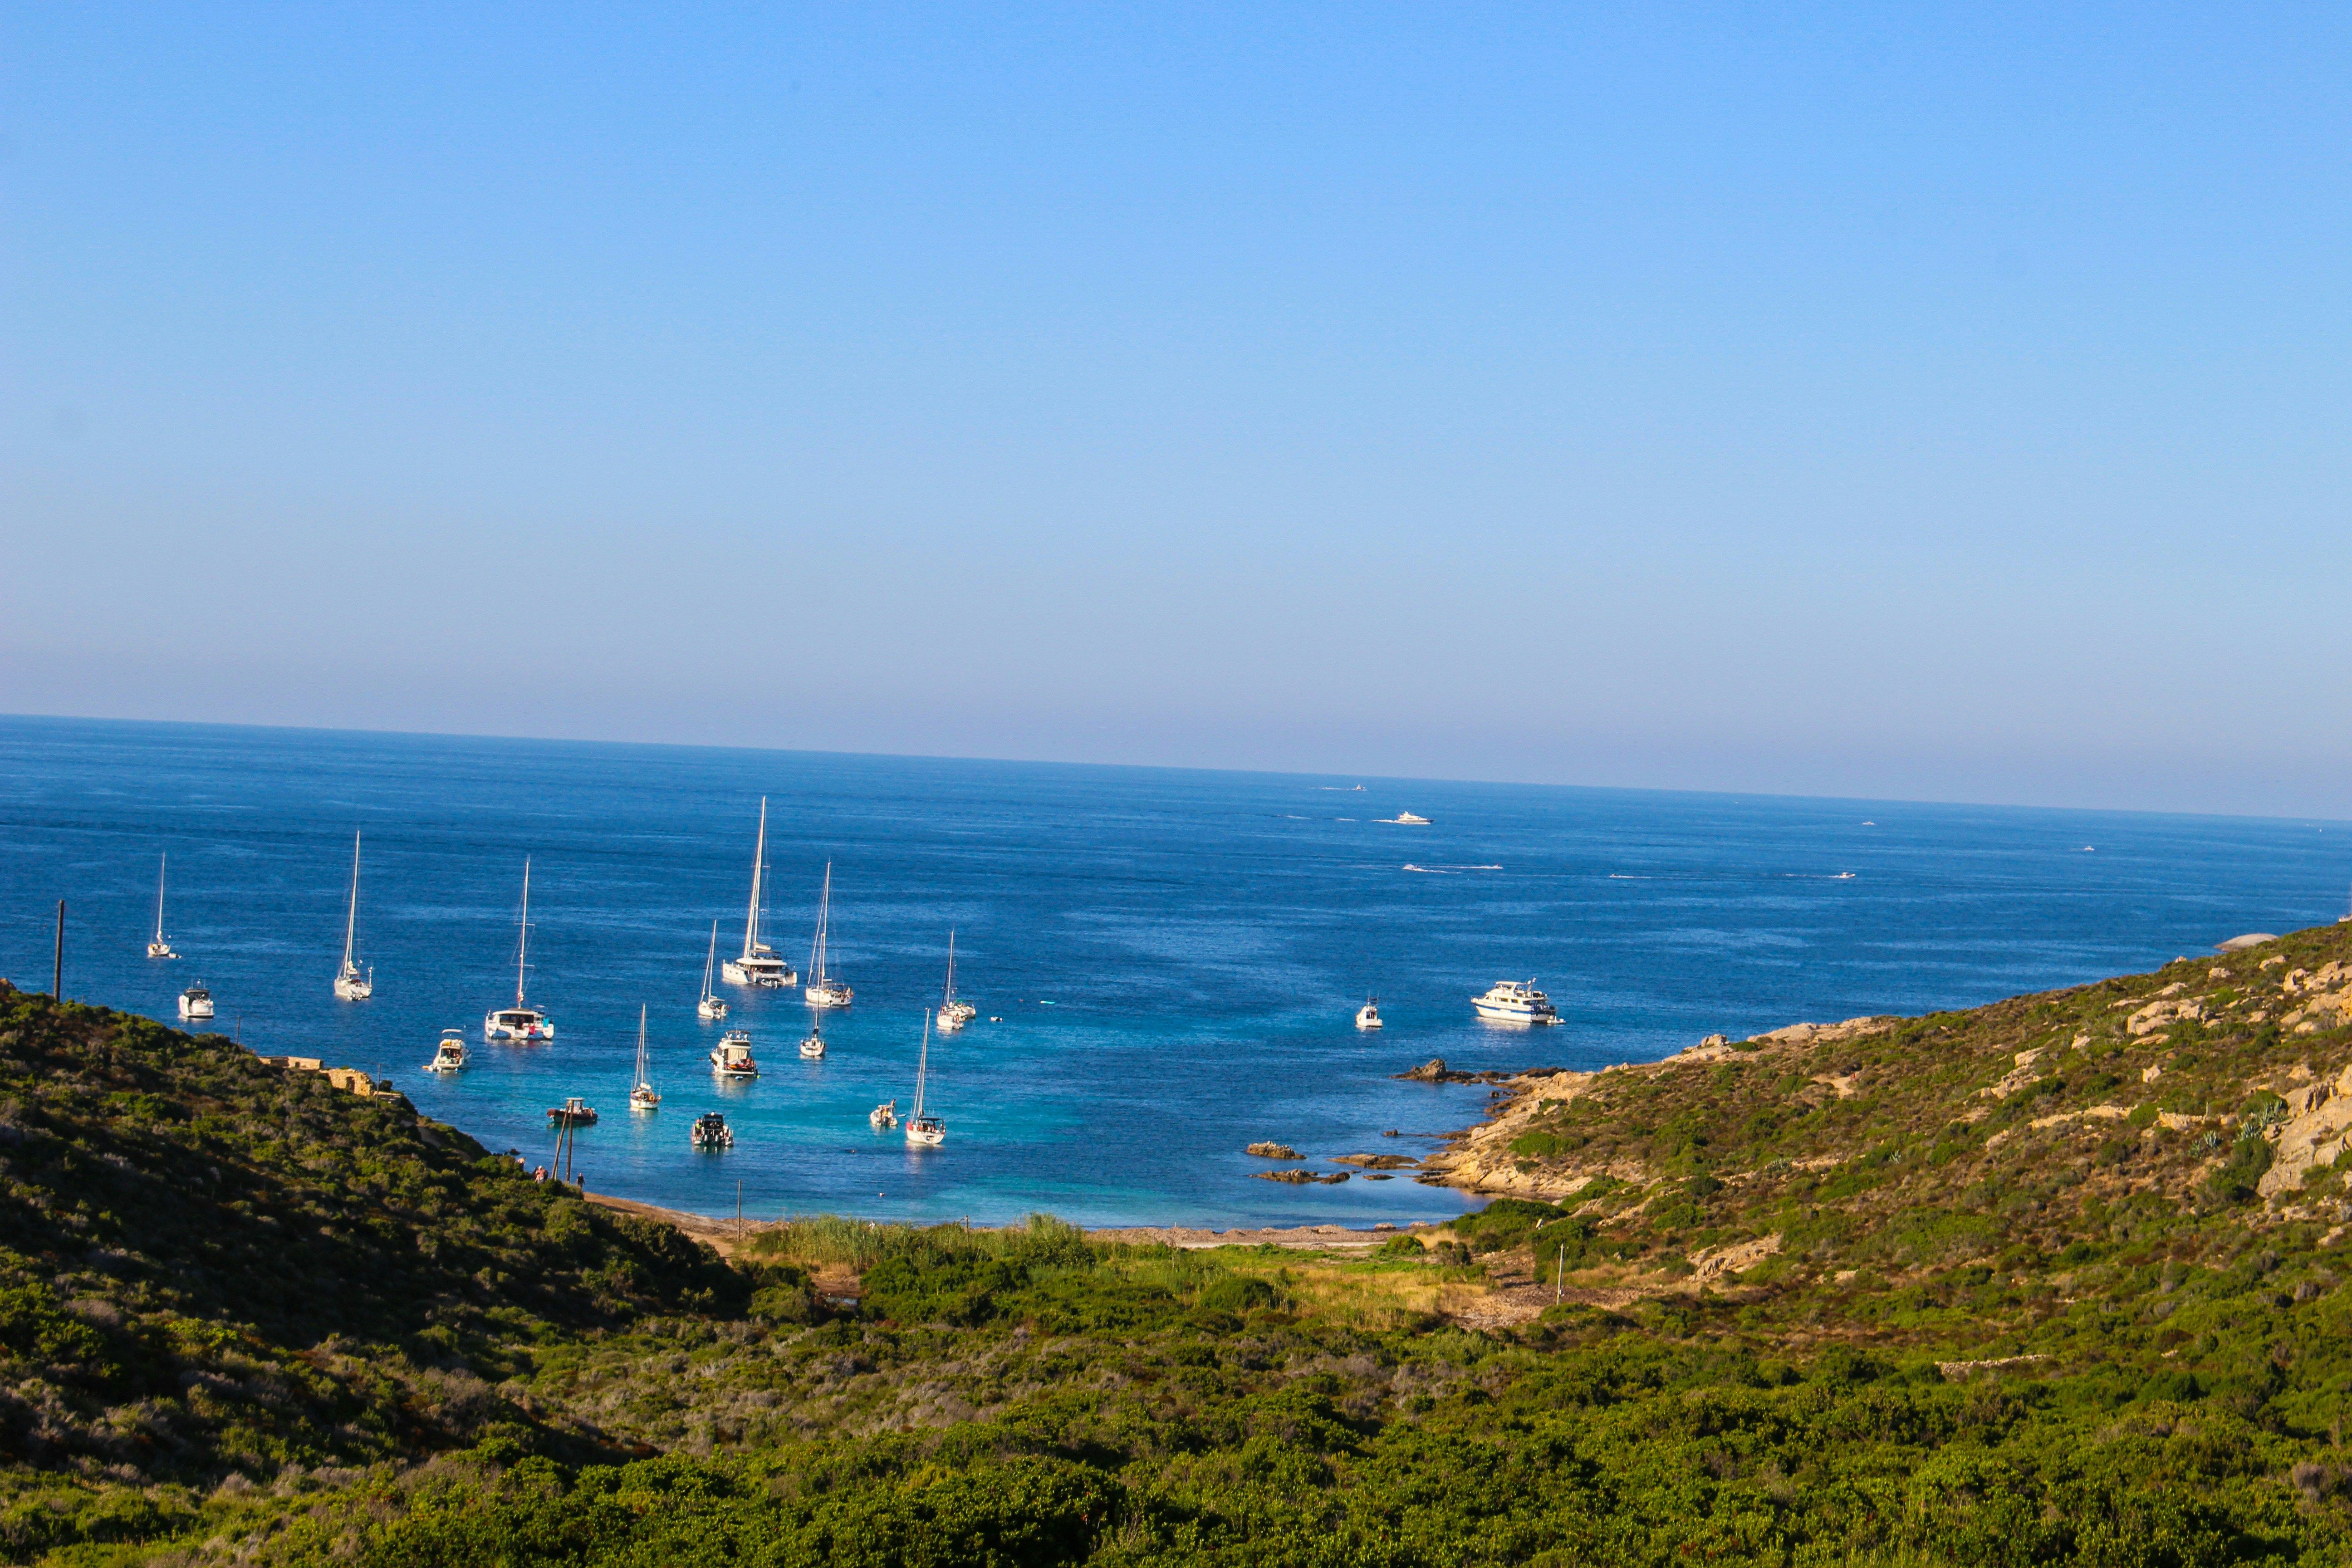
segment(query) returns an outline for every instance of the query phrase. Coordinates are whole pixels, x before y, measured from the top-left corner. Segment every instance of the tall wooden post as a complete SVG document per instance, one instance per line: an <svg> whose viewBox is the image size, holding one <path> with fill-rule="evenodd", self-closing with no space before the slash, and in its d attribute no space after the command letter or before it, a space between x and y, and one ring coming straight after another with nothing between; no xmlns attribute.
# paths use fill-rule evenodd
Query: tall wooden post
<svg viewBox="0 0 2352 1568"><path fill-rule="evenodd" d="M58 906L52 995L54 1001L61 1001L62 950L67 902L61 899Z"/></svg>

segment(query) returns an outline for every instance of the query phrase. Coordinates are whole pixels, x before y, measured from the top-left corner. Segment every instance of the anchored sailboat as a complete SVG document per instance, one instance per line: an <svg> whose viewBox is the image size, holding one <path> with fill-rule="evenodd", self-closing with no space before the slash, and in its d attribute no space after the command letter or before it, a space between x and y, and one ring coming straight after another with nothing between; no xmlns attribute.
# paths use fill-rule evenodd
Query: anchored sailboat
<svg viewBox="0 0 2352 1568"><path fill-rule="evenodd" d="M333 984L334 994L340 998L349 1000L369 999L373 993L372 964L363 974L354 959L356 904L360 868L361 834L355 829L353 861L347 921L346 943L340 970Z"/></svg>
<svg viewBox="0 0 2352 1568"><path fill-rule="evenodd" d="M828 975L828 936L831 864L827 861L813 950L810 980L804 987L804 999L809 1006L819 1008L845 1007L851 1005L853 993L848 985Z"/></svg>
<svg viewBox="0 0 2352 1568"><path fill-rule="evenodd" d="M919 1065L918 1080L912 1111L905 1122L905 1135L908 1144L935 1147L944 1143L946 1127L940 1119L925 1111L929 1039L930 1036L931 1016L927 1010L925 1016L925 1028Z"/></svg>
<svg viewBox="0 0 2352 1568"><path fill-rule="evenodd" d="M651 1111L658 1109L661 1098L649 1080L646 1038L646 1009L641 1003L640 1029L633 1085L629 1094L629 1102L632 1111Z"/></svg>
<svg viewBox="0 0 2352 1568"><path fill-rule="evenodd" d="M765 861L765 825L768 802L762 796L743 948L740 957L728 960L721 972L728 984L761 988L782 988L797 983L798 977L764 940L766 866ZM705 1012L704 1017L719 1016Z"/></svg>
<svg viewBox="0 0 2352 1568"><path fill-rule="evenodd" d="M701 995L698 1003L698 1016L706 1021L717 1021L724 1019L729 1010L727 1003L716 995L712 988L712 975L714 971L717 923L714 920Z"/></svg>
<svg viewBox="0 0 2352 1568"><path fill-rule="evenodd" d="M151 959L176 959L179 955L171 949L163 931L164 877L168 858L167 854L159 858L159 875L156 921L154 933L147 948L147 956Z"/></svg>
<svg viewBox="0 0 2352 1568"><path fill-rule="evenodd" d="M959 1029L976 1016L976 1008L970 1004L956 999L954 988L955 965L954 961L954 948L955 933L951 929L948 957L944 997L937 1015L938 1028L943 1033Z"/></svg>
<svg viewBox="0 0 2352 1568"><path fill-rule="evenodd" d="M529 1005L526 999L527 958L529 921L530 860L527 856L524 872L519 937L517 994L513 1007L493 1011L485 1017L485 1040L535 1043L551 1040L554 1032L551 1020L542 1012Z"/></svg>

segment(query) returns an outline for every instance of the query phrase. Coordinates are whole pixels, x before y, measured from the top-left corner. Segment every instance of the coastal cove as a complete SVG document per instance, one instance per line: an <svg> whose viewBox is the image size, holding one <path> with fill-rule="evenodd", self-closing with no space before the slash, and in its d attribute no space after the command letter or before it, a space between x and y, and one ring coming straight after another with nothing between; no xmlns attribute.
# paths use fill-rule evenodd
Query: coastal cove
<svg viewBox="0 0 2352 1568"><path fill-rule="evenodd" d="M0 974L45 984L54 900L68 900L67 994L170 1022L177 989L201 977L219 1000L215 1027L262 1053L313 1056L392 1079L425 1115L537 1160L548 1152L544 1109L579 1093L604 1111L578 1152L592 1188L667 1209L725 1215L818 1213L998 1224L1043 1209L1083 1226L1352 1226L1444 1220L1478 1199L1339 1157L1429 1154L1484 1113L1489 1087L1398 1080L1433 1056L1472 1074L1659 1060L1717 1031L1739 1038L1807 1018L1927 1013L2147 968L2245 930L2293 930L2339 915L2352 839L2338 825L787 753L0 719ZM835 865L834 943L856 1005L827 1020L824 1061L793 1056L809 1016L796 995L724 989L765 1068L751 1085L714 1086L705 1058L719 1029L693 1016L711 921L740 937L758 799L771 797L772 931L786 956L806 942L824 863ZM980 1021L934 1049L932 1090L950 1142L921 1155L865 1126L873 1103L909 1097L922 1009L938 996L949 929ZM559 1024L549 1047L484 1046L481 1015L513 994L514 903L525 854L533 857L531 995ZM1560 1006L1562 1025L1540 1031L1477 1023L1467 998L1505 975L1533 976ZM357 946L377 976L372 1001L332 998L354 828L366 835ZM625 1110L639 1004L647 1005L660 1113ZM144 960L158 856L170 853L172 963ZM1282 1142L1329 1183L1267 1183L1246 1144ZM445 1027L467 1030L474 1065L441 1082L416 1070ZM717 1107L739 1131L728 1155L691 1155L686 1123ZM1349 1016L1374 992L1388 1026L1359 1035Z"/></svg>

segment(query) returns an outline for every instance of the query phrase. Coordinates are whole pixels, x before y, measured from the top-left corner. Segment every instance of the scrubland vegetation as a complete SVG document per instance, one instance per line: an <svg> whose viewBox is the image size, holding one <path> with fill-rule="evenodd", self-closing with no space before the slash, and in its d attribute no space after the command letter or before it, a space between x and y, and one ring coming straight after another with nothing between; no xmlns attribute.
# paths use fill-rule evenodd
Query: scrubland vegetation
<svg viewBox="0 0 2352 1568"><path fill-rule="evenodd" d="M2341 1288L2347 1205L2327 1112L2352 1046L2336 995L2352 939L2331 929L2139 977L1817 1041L1775 1041L1526 1092L1508 1156L1546 1200L1510 1198L1361 1257L1100 1244L1049 1218L995 1232L812 1219L765 1231L730 1264L666 1226L594 1208L410 1112L268 1068L224 1039L0 991L0 1548L16 1560L430 1563L2323 1563L2351 1558L2352 1294Z"/></svg>

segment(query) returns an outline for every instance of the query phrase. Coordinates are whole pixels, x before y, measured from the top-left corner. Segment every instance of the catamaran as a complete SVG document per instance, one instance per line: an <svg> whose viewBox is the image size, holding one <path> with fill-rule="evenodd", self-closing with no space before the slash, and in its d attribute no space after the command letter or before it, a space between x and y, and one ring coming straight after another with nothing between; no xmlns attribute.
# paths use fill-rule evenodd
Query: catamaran
<svg viewBox="0 0 2352 1568"><path fill-rule="evenodd" d="M931 1015L926 1011L925 1025L913 1109L905 1124L905 1138L910 1145L936 1147L944 1143L945 1124L940 1118L924 1112L928 1061L928 1047L930 1035Z"/></svg>
<svg viewBox="0 0 2352 1568"><path fill-rule="evenodd" d="M171 949L163 931L164 875L168 858L167 853L159 858L159 877L155 931L147 947L147 956L151 959L175 959L180 956Z"/></svg>
<svg viewBox="0 0 2352 1568"><path fill-rule="evenodd" d="M848 985L827 973L830 881L831 865L827 861L813 950L811 977L804 988L804 999L808 1005L817 1008L847 1007L852 1004L853 993Z"/></svg>
<svg viewBox="0 0 2352 1568"><path fill-rule="evenodd" d="M333 984L334 995L346 1000L369 999L373 992L372 964L363 974L354 959L356 904L360 868L361 834L355 829L354 852L347 920L346 943L341 967Z"/></svg>
<svg viewBox="0 0 2352 1568"><path fill-rule="evenodd" d="M749 1031L738 1029L728 1031L709 1055L715 1075L726 1079L747 1079L759 1076L759 1068L753 1058L751 1048L752 1037Z"/></svg>
<svg viewBox="0 0 2352 1568"><path fill-rule="evenodd" d="M941 1033L959 1029L977 1016L973 1005L957 1000L954 990L954 948L955 933L951 928L948 957L944 995L942 1004L937 1014L937 1025Z"/></svg>
<svg viewBox="0 0 2352 1568"><path fill-rule="evenodd" d="M512 1007L493 1011L485 1017L484 1032L486 1040L537 1043L551 1040L554 1031L551 1020L542 1012L527 1005L526 996L530 860L527 856L524 874L520 924L517 994Z"/></svg>
<svg viewBox="0 0 2352 1568"><path fill-rule="evenodd" d="M1499 980L1486 993L1471 1000L1478 1016L1488 1020L1530 1024L1557 1024L1557 1013L1543 991L1536 988L1531 981L1525 983Z"/></svg>
<svg viewBox="0 0 2352 1568"><path fill-rule="evenodd" d="M705 978L702 984L702 993L698 1004L698 1016L704 1021L720 1021L727 1016L729 1004L716 995L712 988L712 975L714 972L717 923L713 921L709 950L707 956Z"/></svg>
<svg viewBox="0 0 2352 1568"><path fill-rule="evenodd" d="M762 796L743 948L740 956L727 961L721 973L728 984L761 988L782 988L797 983L798 977L788 964L764 942L765 836L767 800Z"/></svg>

